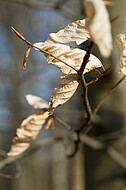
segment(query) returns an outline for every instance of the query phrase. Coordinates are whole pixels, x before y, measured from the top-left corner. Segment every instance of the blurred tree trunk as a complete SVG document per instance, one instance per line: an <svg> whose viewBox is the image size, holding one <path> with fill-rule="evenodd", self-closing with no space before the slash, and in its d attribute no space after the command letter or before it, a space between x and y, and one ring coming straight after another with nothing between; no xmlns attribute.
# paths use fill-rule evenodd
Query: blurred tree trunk
<svg viewBox="0 0 126 190"><path fill-rule="evenodd" d="M125 190L126 185L125 174L125 170L121 168L111 159L106 154L104 150L99 151L95 151L85 146L86 174L86 190L109 190L113 189L116 190L120 189L121 190ZM126 128L126 81L123 81L113 94L107 99L101 108L98 113L99 119L99 123L95 126L91 133L92 136L100 135L114 131L120 130ZM120 52L116 46L114 41L114 49L113 54L109 60L103 60L103 63L106 63L106 69L109 64L112 64L112 71L107 74L103 77L104 81L98 82L98 87L100 90L99 92L95 86L91 87L93 92L97 91L96 98L97 103L104 95L123 75L118 73L120 66ZM110 13L110 17L112 18L118 15L120 16L119 19L112 23L112 27L113 37L115 38L117 34L126 31L126 24L125 20L126 14L126 1L115 0L116 6L109 8ZM126 143L126 139L125 137L111 144L122 154L126 157L125 149ZM91 101L95 101L94 97L95 96L91 97Z"/></svg>

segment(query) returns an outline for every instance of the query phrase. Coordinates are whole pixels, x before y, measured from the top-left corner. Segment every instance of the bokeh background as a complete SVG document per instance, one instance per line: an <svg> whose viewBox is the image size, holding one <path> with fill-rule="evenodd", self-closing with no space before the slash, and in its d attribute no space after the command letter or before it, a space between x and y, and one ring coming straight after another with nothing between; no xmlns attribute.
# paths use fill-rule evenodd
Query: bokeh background
<svg viewBox="0 0 126 190"><path fill-rule="evenodd" d="M47 64L46 60L42 54L32 49L28 61L26 70L24 72L22 65L25 52L27 48L27 44L22 41L12 32L11 27L12 26L33 43L46 40L51 32L56 32L65 27L68 23L85 17L84 9L82 0L6 0L0 0L0 149L8 151L10 147L12 139L15 135L16 129L24 118L35 112L33 108L29 106L25 98L25 94L32 94L43 98L48 102L54 89L58 84L59 78L62 74L55 66ZM0 190L7 190L57 190L106 190L115 189L126 190L126 172L115 163L106 155L104 151L95 151L86 146L81 146L77 154L72 158L67 159L65 147L63 143L58 143L54 145L49 145L39 150L39 151L20 161L22 170L21 175L18 179L11 180L0 177ZM99 112L98 119L94 128L89 135L96 136L108 133L113 131L125 129L126 119L126 89L125 82L118 87L116 92L105 102ZM101 97L119 80L122 74L118 74L119 69L120 53L113 40L114 49L112 56L108 59L103 59L96 46L92 52L101 59L105 67L112 65L112 69L94 85L89 89L89 96L92 108L96 106ZM64 105L56 111L56 115L75 127L79 126L84 119L85 113L82 105L81 88L79 88L74 96ZM120 15L119 19L112 23L112 27L113 39L121 32L126 31L126 24L125 20L126 16L126 1L112 0L116 3L116 7L109 7L110 18ZM55 122L55 127L48 130L42 129L36 141L53 136L55 134L67 134L67 130ZM126 138L124 137L111 143L126 157ZM95 74L89 74L86 80L91 80ZM86 48L83 44L80 48ZM12 167L12 173L14 172Z"/></svg>

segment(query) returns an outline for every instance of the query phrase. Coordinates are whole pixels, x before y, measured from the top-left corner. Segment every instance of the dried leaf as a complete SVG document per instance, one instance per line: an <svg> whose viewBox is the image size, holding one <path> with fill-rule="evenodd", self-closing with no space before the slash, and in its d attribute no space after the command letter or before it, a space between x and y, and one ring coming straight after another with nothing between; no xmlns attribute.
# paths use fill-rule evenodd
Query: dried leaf
<svg viewBox="0 0 126 190"><path fill-rule="evenodd" d="M112 49L112 39L111 30L111 26L108 13L103 1L99 0L85 0L84 3L85 8L88 19L87 22L87 26L89 30L89 35L90 33L91 38L97 45L98 46L101 53L104 57L107 57L111 55Z"/></svg>
<svg viewBox="0 0 126 190"><path fill-rule="evenodd" d="M79 20L71 23L64 28L66 29L63 29L56 33L51 33L50 36L49 40L54 41L52 42L67 44L74 42L78 43L76 44L78 45L84 42L90 38L89 32L88 31L85 25L86 25L86 19L81 19L83 20Z"/></svg>
<svg viewBox="0 0 126 190"><path fill-rule="evenodd" d="M34 96L30 94L28 94L27 96L26 94L26 98L28 102L28 103L36 109L48 109L49 105L48 106L48 102L47 102L41 98L37 96Z"/></svg>
<svg viewBox="0 0 126 190"><path fill-rule="evenodd" d="M125 76L126 74L126 48L122 51L121 56L121 65L120 72L122 72Z"/></svg>
<svg viewBox="0 0 126 190"><path fill-rule="evenodd" d="M120 72L122 72L125 76L126 74L126 33L120 33L122 34L117 35L116 40L115 38L116 43L119 48L121 52L121 59L120 63L121 65Z"/></svg>
<svg viewBox="0 0 126 190"><path fill-rule="evenodd" d="M29 56L31 50L31 46L29 46L26 52L24 57L23 68L24 70L26 68L27 60Z"/></svg>
<svg viewBox="0 0 126 190"><path fill-rule="evenodd" d="M54 121L53 117L50 117L47 122L45 128L46 129L48 130L52 124L53 127L54 125Z"/></svg>
<svg viewBox="0 0 126 190"><path fill-rule="evenodd" d="M119 33L121 34L117 35L115 41L117 45L121 52L126 46L126 33L125 32L123 33Z"/></svg>
<svg viewBox="0 0 126 190"><path fill-rule="evenodd" d="M83 59L86 53L87 52L77 48L72 48L67 45L57 44L59 43L54 43L48 40L46 42L42 43L43 42L37 43L35 45L43 50L48 52L48 53L53 55L59 59L55 59L49 55L45 54L46 60L47 58L48 63L52 63L53 64L60 69L63 73L68 74L74 74L78 73L74 70L79 70L81 65L83 61ZM96 68L101 67L102 67L102 64L99 59L94 56L91 54L88 62L84 71L84 74ZM68 64L66 66L63 62L67 63ZM67 66L68 65L72 66L71 67Z"/></svg>
<svg viewBox="0 0 126 190"><path fill-rule="evenodd" d="M31 144L38 134L40 130L45 122L49 115L50 114L46 111L43 111L43 112L39 114L35 114L30 116L23 121L18 129L17 128L16 135L13 140L12 143L10 151L8 152L8 156L14 156L18 155L22 153L27 149L28 149Z"/></svg>
<svg viewBox="0 0 126 190"><path fill-rule="evenodd" d="M60 77L60 83L58 87L54 89L49 105L49 109L51 110L65 103L72 97L76 90L79 84L78 79L79 81L79 76L77 75L65 75L67 76Z"/></svg>

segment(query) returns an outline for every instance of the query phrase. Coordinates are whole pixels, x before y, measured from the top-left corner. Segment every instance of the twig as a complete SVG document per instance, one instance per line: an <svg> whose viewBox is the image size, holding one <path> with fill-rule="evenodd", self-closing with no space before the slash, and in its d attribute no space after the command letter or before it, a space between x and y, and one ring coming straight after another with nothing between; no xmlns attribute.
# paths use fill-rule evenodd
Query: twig
<svg viewBox="0 0 126 190"><path fill-rule="evenodd" d="M14 175L0 172L0 177L6 178L9 179L14 179L18 178L21 174L21 167L19 163L16 163L16 165L17 171L15 175L14 173Z"/></svg>
<svg viewBox="0 0 126 190"><path fill-rule="evenodd" d="M60 141L62 141L62 137L51 137L51 138L43 140L40 141L35 144L36 145L30 148L25 152L22 154L15 156L11 156L6 158L0 162L0 169L4 168L5 166L12 163L25 157L28 156L33 153L39 150L42 146L46 146L47 145L56 143Z"/></svg>
<svg viewBox="0 0 126 190"><path fill-rule="evenodd" d="M126 170L126 158L113 147L111 146L107 147L106 144L93 138L86 135L82 135L81 137L80 135L80 141L83 143L96 150L105 149L105 151L109 157L124 169Z"/></svg>
<svg viewBox="0 0 126 190"><path fill-rule="evenodd" d="M83 90L83 95L84 105L86 110L87 116L87 120L91 120L92 116L92 111L89 103L88 94L87 96L88 91L87 93L88 89L87 84L84 77L83 72L87 63L89 59L92 48L94 43L91 41L91 42L85 55L83 59L83 61L80 68L78 72L78 74L80 77L81 82Z"/></svg>
<svg viewBox="0 0 126 190"><path fill-rule="evenodd" d="M101 100L94 110L93 112L93 116L95 116L101 106L104 102L109 96L110 95L111 95L116 88L126 77L126 76L123 76L112 88Z"/></svg>
<svg viewBox="0 0 126 190"><path fill-rule="evenodd" d="M110 66L110 67L106 69L101 73L99 75L96 79L88 83L87 82L87 86L89 86L93 84L98 81L100 77L104 75L112 66ZM97 71L99 72L98 69Z"/></svg>
<svg viewBox="0 0 126 190"><path fill-rule="evenodd" d="M57 117L53 116L53 117L55 120L66 128L71 131L72 129L73 131L73 128L65 122Z"/></svg>
<svg viewBox="0 0 126 190"><path fill-rule="evenodd" d="M117 163L124 169L126 170L126 158L114 148L110 146L111 147L108 147L106 151L107 153L110 157L111 158Z"/></svg>
<svg viewBox="0 0 126 190"><path fill-rule="evenodd" d="M89 135L80 135L80 141L85 144L92 148L97 150L102 149L104 148L104 144L101 142L93 138L88 136Z"/></svg>
<svg viewBox="0 0 126 190"><path fill-rule="evenodd" d="M126 136L126 129L118 131L117 131L106 134L96 137L98 140L102 141L106 141L118 139Z"/></svg>
<svg viewBox="0 0 126 190"><path fill-rule="evenodd" d="M83 89L83 96L84 104L87 114L88 117L87 120L91 120L92 116L92 111L90 106L88 97L87 92L88 94L88 88L83 74L81 77L81 82Z"/></svg>
<svg viewBox="0 0 126 190"><path fill-rule="evenodd" d="M118 15L114 17L109 21L112 23L119 18L119 15Z"/></svg>
<svg viewBox="0 0 126 190"><path fill-rule="evenodd" d="M72 131L71 137L74 143L74 148L73 152L68 155L67 153L67 157L70 158L74 156L78 151L78 147L80 140L78 135L79 135L75 130L74 128L73 128L65 122L62 120L54 116L54 119L59 123L69 130Z"/></svg>
<svg viewBox="0 0 126 190"><path fill-rule="evenodd" d="M82 75L86 65L89 59L93 45L94 45L94 42L91 41L87 51L83 59L83 61L80 68L78 72L78 75L81 76Z"/></svg>
<svg viewBox="0 0 126 190"><path fill-rule="evenodd" d="M34 45L30 42L23 36L15 29L12 27L11 28L20 39L24 41L30 46L34 48L35 48L41 52L41 53L46 54L61 62L63 63L74 70L78 73L78 71L73 67L62 60L49 53L48 52L41 49Z"/></svg>
<svg viewBox="0 0 126 190"><path fill-rule="evenodd" d="M48 1L48 3L40 1L28 0L10 0L12 1L8 0L0 0L0 2L7 3L13 3L26 6L29 8L38 9L40 10L47 9L47 10L50 9L48 10L52 9L56 10L62 14L66 15L68 17L73 19L77 19L78 17L78 15L75 15L75 13L66 7L59 6L57 9L57 3L60 1L52 2L54 3L50 2L50 4ZM80 15L81 17L84 15Z"/></svg>

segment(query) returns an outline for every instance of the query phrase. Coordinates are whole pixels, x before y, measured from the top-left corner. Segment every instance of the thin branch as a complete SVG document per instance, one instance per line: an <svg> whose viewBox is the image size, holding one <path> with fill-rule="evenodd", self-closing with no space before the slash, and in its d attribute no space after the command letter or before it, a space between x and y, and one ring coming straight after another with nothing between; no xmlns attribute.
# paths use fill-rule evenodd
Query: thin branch
<svg viewBox="0 0 126 190"><path fill-rule="evenodd" d="M29 8L37 9L41 10L46 9L53 9L57 11L61 14L63 14L70 18L75 19L79 18L78 17L78 15L75 15L75 13L66 7L62 7L62 3L61 5L59 4L59 0L52 3L53 2L48 2L48 3L40 1L28 0L23 1L21 0L5 0L7 1L3 0L0 0L0 2L7 3L13 3L26 6ZM81 17L83 16L81 15L80 15ZM56 6L59 5L60 5L60 6Z"/></svg>
<svg viewBox="0 0 126 190"><path fill-rule="evenodd" d="M27 151L22 154L15 156L11 156L6 158L0 162L0 169L3 169L5 166L14 162L30 155L33 153L34 153L40 149L42 147L47 145L56 143L60 141L62 141L62 137L52 137L48 139L42 140L38 142L33 146L27 150Z"/></svg>
<svg viewBox="0 0 126 190"><path fill-rule="evenodd" d="M111 132L107 134L102 135L97 137L96 138L101 141L106 141L115 140L126 136L126 129L123 130Z"/></svg>
<svg viewBox="0 0 126 190"><path fill-rule="evenodd" d="M117 87L126 77L126 76L123 76L112 88L108 93L104 96L96 107L94 111L93 112L93 116L95 116L98 111L99 110L101 106L108 97L114 92Z"/></svg>
<svg viewBox="0 0 126 190"><path fill-rule="evenodd" d="M113 162L114 161L118 164L124 169L126 170L126 158L114 148L110 146L111 147L108 147L106 151L108 155L109 155L112 160L113 158Z"/></svg>
<svg viewBox="0 0 126 190"><path fill-rule="evenodd" d="M61 62L63 63L74 70L78 73L78 71L73 67L62 60L49 53L48 52L41 49L34 45L30 42L23 36L15 29L12 27L11 28L20 39L24 41L30 46L34 48L35 48L41 52L41 53L46 54Z"/></svg>
<svg viewBox="0 0 126 190"><path fill-rule="evenodd" d="M86 111L88 117L87 120L91 120L92 118L92 111L90 106L88 97L87 92L88 94L88 88L83 74L81 77L81 82L83 89L83 96L84 104Z"/></svg>
<svg viewBox="0 0 126 190"><path fill-rule="evenodd" d="M14 174L13 175L11 174L4 173L0 172L0 177L6 178L9 179L16 179L20 177L21 173L21 167L19 163L17 161L16 166L17 172Z"/></svg>
<svg viewBox="0 0 126 190"><path fill-rule="evenodd" d="M81 76L82 75L86 65L89 59L93 45L94 45L94 42L91 41L87 51L83 59L83 61L80 68L78 72L78 75Z"/></svg>
<svg viewBox="0 0 126 190"><path fill-rule="evenodd" d="M99 73L98 77L94 80L88 83L87 82L87 86L89 86L93 84L98 81L100 77L104 75L109 69L111 69L112 66L110 66L110 67L106 69L105 69L101 74L99 70L97 70Z"/></svg>
<svg viewBox="0 0 126 190"><path fill-rule="evenodd" d="M57 117L53 116L54 120L55 120L66 128L71 131L72 129L73 131L73 128L65 122Z"/></svg>
<svg viewBox="0 0 126 190"><path fill-rule="evenodd" d="M93 138L86 135L82 135L81 137L80 135L80 141L83 143L96 150L105 149L105 151L110 158L114 161L120 166L124 169L126 170L126 158L113 147L111 146L107 147L106 144Z"/></svg>
<svg viewBox="0 0 126 190"><path fill-rule="evenodd" d="M80 135L80 141L83 143L96 150L103 149L104 148L104 144L101 142L87 135Z"/></svg>
<svg viewBox="0 0 126 190"><path fill-rule="evenodd" d="M83 59L83 61L80 68L78 72L78 74L80 77L81 82L83 90L83 95L84 105L86 110L87 116L87 120L91 120L92 116L92 112L89 101L88 96L88 89L87 84L84 77L83 72L88 61L91 53L92 48L94 44L92 41L91 42L85 55Z"/></svg>
<svg viewBox="0 0 126 190"><path fill-rule="evenodd" d="M118 14L117 16L113 17L110 21L112 23L120 17Z"/></svg>

